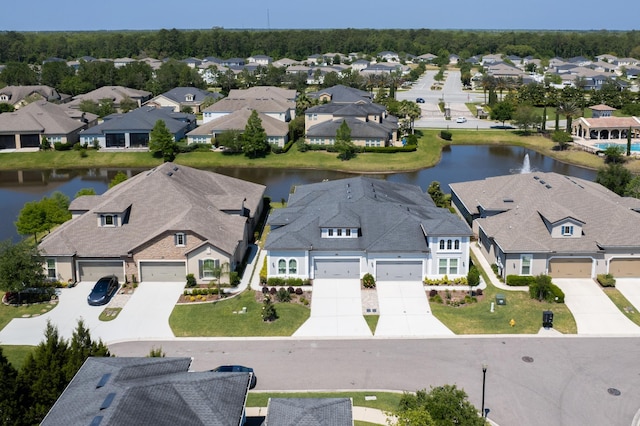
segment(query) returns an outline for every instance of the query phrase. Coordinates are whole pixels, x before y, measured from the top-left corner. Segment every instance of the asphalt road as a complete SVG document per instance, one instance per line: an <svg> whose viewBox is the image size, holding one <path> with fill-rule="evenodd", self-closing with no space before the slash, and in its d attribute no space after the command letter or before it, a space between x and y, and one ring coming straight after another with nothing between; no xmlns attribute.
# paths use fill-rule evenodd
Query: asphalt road
<svg viewBox="0 0 640 426"><path fill-rule="evenodd" d="M152 347L160 347L169 356L188 356L194 359L192 367L195 371L207 370L221 364L243 364L255 368L258 379L257 390L381 390L413 391L443 384L455 384L465 390L476 407L480 408L482 393L482 364L487 363L486 386L486 407L490 409L489 418L501 426L577 425L631 425L640 404L640 338L506 337L472 337L437 339L296 340L292 339L212 339L126 342L110 345L111 351L118 356L146 356Z"/></svg>

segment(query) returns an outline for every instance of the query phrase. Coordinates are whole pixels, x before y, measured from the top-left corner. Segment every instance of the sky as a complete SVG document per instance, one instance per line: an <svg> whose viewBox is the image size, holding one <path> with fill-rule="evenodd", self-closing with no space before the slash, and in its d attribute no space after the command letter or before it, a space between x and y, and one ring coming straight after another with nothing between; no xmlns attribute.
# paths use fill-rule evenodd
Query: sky
<svg viewBox="0 0 640 426"><path fill-rule="evenodd" d="M231 29L322 29L326 28L471 29L494 30L640 30L640 1L628 0L623 5L593 0L568 1L548 0L519 1L515 0L407 0L403 1L385 0L322 0L318 1L292 0L189 0L185 1L165 0L92 0L88 1L72 0L2 0L5 18L0 25L0 30L29 31L114 30L205 29L220 27ZM6 9L10 3L10 11Z"/></svg>

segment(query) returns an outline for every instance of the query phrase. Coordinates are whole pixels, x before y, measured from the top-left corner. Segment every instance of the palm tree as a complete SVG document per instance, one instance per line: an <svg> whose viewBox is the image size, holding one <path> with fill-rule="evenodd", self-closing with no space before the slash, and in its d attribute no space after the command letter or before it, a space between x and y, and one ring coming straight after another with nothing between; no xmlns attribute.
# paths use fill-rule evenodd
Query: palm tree
<svg viewBox="0 0 640 426"><path fill-rule="evenodd" d="M492 76L485 74L484 74L481 81L481 84L483 88L484 94L484 104L487 104L487 91L490 91L496 88L496 79Z"/></svg>
<svg viewBox="0 0 640 426"><path fill-rule="evenodd" d="M219 264L213 268L212 272L216 280L217 288L218 299L222 298L221 297L221 277L229 272L229 263L226 262L220 265L221 264Z"/></svg>
<svg viewBox="0 0 640 426"><path fill-rule="evenodd" d="M503 100L503 92L506 88L507 90L509 86L507 79L504 77L498 77L496 78L495 79L495 89L499 91L500 95L500 100Z"/></svg>
<svg viewBox="0 0 640 426"><path fill-rule="evenodd" d="M564 101L559 103L556 112L559 115L564 115L567 121L566 126L566 132L571 134L571 129L572 119L580 115L580 109L576 103L571 101Z"/></svg>

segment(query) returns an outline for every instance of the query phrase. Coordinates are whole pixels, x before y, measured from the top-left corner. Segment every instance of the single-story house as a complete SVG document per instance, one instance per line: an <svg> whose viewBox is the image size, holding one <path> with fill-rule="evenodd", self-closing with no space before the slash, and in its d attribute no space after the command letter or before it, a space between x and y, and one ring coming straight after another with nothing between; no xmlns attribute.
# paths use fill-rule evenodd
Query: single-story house
<svg viewBox="0 0 640 426"><path fill-rule="evenodd" d="M45 85L25 85L21 86L7 86L0 89L0 103L6 103L11 105L16 109L18 109L25 105L38 100L45 100L49 102L62 103L68 101L69 96L60 94L56 89Z"/></svg>
<svg viewBox="0 0 640 426"><path fill-rule="evenodd" d="M201 105L207 100L215 100L223 97L219 93L211 92L193 87L176 87L149 100L145 105L160 107L172 107L176 113L184 110L185 109L190 108L192 113L196 114L201 112Z"/></svg>
<svg viewBox="0 0 640 426"><path fill-rule="evenodd" d="M421 281L426 277L452 277L466 276L469 265L469 245L471 230L465 222L447 210L436 207L430 197L417 186L364 177L345 179L298 186L289 197L287 208L273 210L268 220L271 230L265 245L268 277L331 278L346 278L359 279L369 272L378 280L388 281L409 280Z"/></svg>
<svg viewBox="0 0 640 426"><path fill-rule="evenodd" d="M189 371L193 359L186 357L181 358L145 357L90 357L84 363L40 424L48 426L85 425L103 426L128 424L143 425L216 425L243 426L246 420L245 404L251 381L251 372L199 372Z"/></svg>
<svg viewBox="0 0 640 426"><path fill-rule="evenodd" d="M599 104L588 107L592 112L592 118L579 117L572 122L571 130L571 134L588 140L613 140L626 141L629 130L633 139L640 138L640 118L636 117L616 117L612 114L616 109L603 104Z"/></svg>
<svg viewBox="0 0 640 426"><path fill-rule="evenodd" d="M243 108L229 114L206 123L189 132L187 135L187 144L198 143L213 143L216 136L230 130L237 130L243 132L251 115L252 110L248 108ZM258 115L267 136L268 143L283 148L288 141L289 129L288 124L265 114L259 112Z"/></svg>
<svg viewBox="0 0 640 426"><path fill-rule="evenodd" d="M121 86L104 86L87 93L75 96L69 103L69 107L79 109L82 101L91 101L99 104L102 100L107 99L113 102L113 106L118 110L120 109L120 104L123 100L128 99L135 101L139 107L149 100L154 95L150 92Z"/></svg>
<svg viewBox="0 0 640 426"><path fill-rule="evenodd" d="M13 112L0 114L0 149L12 149L39 148L44 137L52 144L57 142L66 143L73 143L78 142L81 131L96 123L97 115L72 110L64 106L51 103L45 100L40 100L28 104Z"/></svg>
<svg viewBox="0 0 640 426"><path fill-rule="evenodd" d="M640 277L640 199L620 197L597 183L555 173L532 172L487 178L483 180L450 184L453 205L471 226L478 239L481 251L489 263L497 265L499 276L547 274L557 278L595 278L597 274L610 273L617 277Z"/></svg>
<svg viewBox="0 0 640 426"><path fill-rule="evenodd" d="M121 280L134 276L140 281L184 281L187 274L193 273L199 283L209 283L214 277L212 268L227 264L232 272L243 259L262 211L265 186L218 174L171 163L165 163L153 169L137 174L100 195L81 196L70 203L72 218L41 240L40 246L49 278L61 281L93 281L103 276L114 274Z"/></svg>
<svg viewBox="0 0 640 426"><path fill-rule="evenodd" d="M185 138L186 134L196 126L196 115L173 111L173 107L164 107L158 108L151 106L145 106L122 114L112 114L104 118L102 123L80 133L80 142L92 145L96 140L101 148L148 148L150 134L158 120L163 120L176 142Z"/></svg>

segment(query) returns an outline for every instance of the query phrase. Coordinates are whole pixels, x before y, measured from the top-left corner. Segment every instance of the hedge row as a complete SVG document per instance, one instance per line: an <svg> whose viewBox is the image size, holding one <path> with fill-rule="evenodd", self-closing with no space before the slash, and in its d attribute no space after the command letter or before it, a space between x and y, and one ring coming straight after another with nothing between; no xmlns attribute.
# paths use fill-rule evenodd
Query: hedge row
<svg viewBox="0 0 640 426"><path fill-rule="evenodd" d="M510 286L529 286L535 283L536 279L534 276L507 275L506 284Z"/></svg>
<svg viewBox="0 0 640 426"><path fill-rule="evenodd" d="M426 285L432 285L436 286L443 285L451 285L468 286L467 277L460 277L452 279L449 278L445 275L444 277L435 279L425 278L423 282Z"/></svg>
<svg viewBox="0 0 640 426"><path fill-rule="evenodd" d="M182 293L186 296L207 295L214 295L218 294L218 289L216 288L195 288L191 289L187 289Z"/></svg>
<svg viewBox="0 0 640 426"><path fill-rule="evenodd" d="M297 286L310 285L310 279L294 278L271 277L267 280L266 284L269 286Z"/></svg>
<svg viewBox="0 0 640 426"><path fill-rule="evenodd" d="M600 274L598 275L597 276L597 280L600 284L601 286L606 287L615 287L616 281L612 274Z"/></svg>

